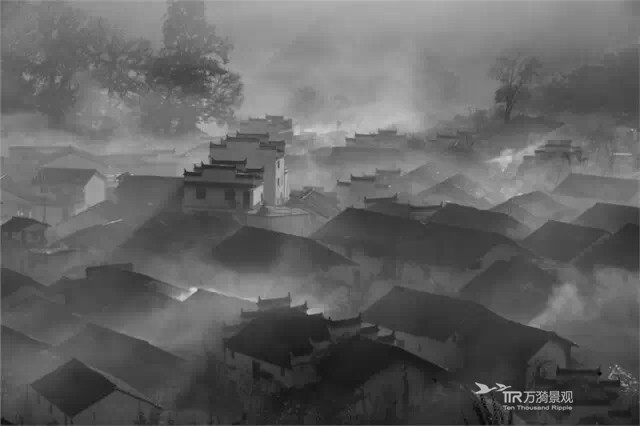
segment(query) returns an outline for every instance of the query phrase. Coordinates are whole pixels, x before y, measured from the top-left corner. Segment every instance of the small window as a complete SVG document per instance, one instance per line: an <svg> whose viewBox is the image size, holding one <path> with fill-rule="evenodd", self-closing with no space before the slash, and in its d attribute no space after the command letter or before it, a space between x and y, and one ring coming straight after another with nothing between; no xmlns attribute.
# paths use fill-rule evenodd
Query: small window
<svg viewBox="0 0 640 426"><path fill-rule="evenodd" d="M196 187L196 199L205 199L206 197L206 188L202 187Z"/></svg>
<svg viewBox="0 0 640 426"><path fill-rule="evenodd" d="M277 178L277 185L280 186L280 178Z"/></svg>
<svg viewBox="0 0 640 426"><path fill-rule="evenodd" d="M277 161L277 166L278 170L280 167L280 163L281 162Z"/></svg>
<svg viewBox="0 0 640 426"><path fill-rule="evenodd" d="M225 201L235 201L235 191L232 189L227 189L229 190L225 190Z"/></svg>

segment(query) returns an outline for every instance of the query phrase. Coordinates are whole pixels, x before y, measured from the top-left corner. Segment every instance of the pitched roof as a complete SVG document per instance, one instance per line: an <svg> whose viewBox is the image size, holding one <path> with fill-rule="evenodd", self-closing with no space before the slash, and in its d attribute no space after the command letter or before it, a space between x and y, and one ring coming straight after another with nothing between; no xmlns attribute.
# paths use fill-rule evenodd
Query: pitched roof
<svg viewBox="0 0 640 426"><path fill-rule="evenodd" d="M91 213L96 214L105 220L110 221L114 221L119 219L123 217L123 212L121 208L115 203L109 200L106 200L94 205L72 217L78 216L87 213Z"/></svg>
<svg viewBox="0 0 640 426"><path fill-rule="evenodd" d="M0 182L1 190L4 195L9 193L24 200L30 202L34 202L38 200L31 193L30 189L28 185L20 184L11 179L8 175L4 174L5 175L0 176Z"/></svg>
<svg viewBox="0 0 640 426"><path fill-rule="evenodd" d="M69 417L74 417L115 391L119 391L134 398L149 403L157 408L161 408L147 397L123 381L86 364L74 358L50 373L39 379L30 386Z"/></svg>
<svg viewBox="0 0 640 426"><path fill-rule="evenodd" d="M0 284L1 297L4 298L12 294L21 288L26 287L30 287L39 290L44 291L47 287L27 276L19 273L11 269L2 267L0 275L1 286Z"/></svg>
<svg viewBox="0 0 640 426"><path fill-rule="evenodd" d="M436 223L423 224L417 221L361 209L348 208L330 221L312 235L314 239L330 244L344 246L359 247L374 256L396 255L403 259L423 264L438 264L465 267L474 262L497 245L505 245L516 246L515 242L504 236L494 233Z"/></svg>
<svg viewBox="0 0 640 426"><path fill-rule="evenodd" d="M1 225L1 232L19 232L27 228L35 225L40 226L43 228L47 228L50 226L47 224L30 218L14 216L5 223Z"/></svg>
<svg viewBox="0 0 640 426"><path fill-rule="evenodd" d="M68 146L61 150L51 154L42 159L39 163L40 167L41 166L45 165L59 158L72 154L74 154L78 156L105 166L107 166L107 162L106 164L101 157L97 156L85 151L80 150L72 146Z"/></svg>
<svg viewBox="0 0 640 426"><path fill-rule="evenodd" d="M451 176L450 175L445 168L434 162L429 162L408 172L401 177L402 180L412 181L421 183L428 187L436 184Z"/></svg>
<svg viewBox="0 0 640 426"><path fill-rule="evenodd" d="M436 365L420 359L397 347L376 342L366 339L359 339L355 338L339 343L331 348L331 352L318 363L318 371L322 379L336 385L352 388L358 387L363 384L373 376L391 366L396 362L409 363L417 366L426 374L430 374L433 380L441 380L446 374L445 370Z"/></svg>
<svg viewBox="0 0 640 426"><path fill-rule="evenodd" d="M517 240L523 238L530 233L530 229L507 214L486 210L481 210L471 207L449 203L428 218L430 222L439 223L491 232L495 232Z"/></svg>
<svg viewBox="0 0 640 426"><path fill-rule="evenodd" d="M178 372L184 366L184 362L181 358L152 345L149 342L120 333L104 327L89 323L80 332L53 348L56 354L72 358L76 358L124 380L139 389L144 390L164 382Z"/></svg>
<svg viewBox="0 0 640 426"><path fill-rule="evenodd" d="M2 322L7 325L17 330L25 333L43 342L54 345L69 337L77 332L86 324L86 320L72 313L66 305L57 303L38 295L33 295L15 306L7 308L3 308L2 317Z"/></svg>
<svg viewBox="0 0 640 426"><path fill-rule="evenodd" d="M221 321L227 318L236 317L244 309L251 309L255 308L255 303L239 298L222 294L217 292L201 289L198 290L181 303L186 307L187 314L191 313L199 315L203 312L206 312L207 318L214 319Z"/></svg>
<svg viewBox="0 0 640 426"><path fill-rule="evenodd" d="M555 275L541 268L536 264L528 259L518 256L507 261L503 260L496 261L488 268L475 277L464 287L460 291L460 295L464 298L481 304L496 313L506 318L527 324L546 308L554 287L560 284Z"/></svg>
<svg viewBox="0 0 640 426"><path fill-rule="evenodd" d="M535 191L515 196L506 202L512 202L530 212L534 209L538 211L542 208L547 214L545 218L550 218L557 214L571 210L570 208L560 203L548 194L541 191Z"/></svg>
<svg viewBox="0 0 640 426"><path fill-rule="evenodd" d="M23 348L27 348L31 351L43 351L49 349L49 345L43 342L37 340L23 333L5 325L1 325L1 339L2 341L0 347L5 348L13 348L17 345Z"/></svg>
<svg viewBox="0 0 640 426"><path fill-rule="evenodd" d="M528 361L549 339L559 339L569 346L574 344L551 332L510 321L492 312L480 304L465 300L423 292L402 287L394 287L391 291L376 302L363 313L364 321L397 331L401 331L417 336L425 336L445 342L454 332L461 337L467 364L479 365L483 363L497 360L497 355L502 351L520 362Z"/></svg>
<svg viewBox="0 0 640 426"><path fill-rule="evenodd" d="M183 177L153 176L124 174L119 177L119 182L115 192L119 197L124 196L131 197L131 199L140 199L146 201L150 198L159 198L163 199L169 196L177 194L183 186Z"/></svg>
<svg viewBox="0 0 640 426"><path fill-rule="evenodd" d="M313 239L286 234L264 229L245 226L213 248L213 256L215 260L234 269L247 270L267 271L283 266L287 271L306 273L322 268L340 265L354 265L352 261L341 255L323 246Z"/></svg>
<svg viewBox="0 0 640 426"><path fill-rule="evenodd" d="M627 203L640 192L640 187L638 181L634 179L626 179L583 174L572 173L561 182L553 191L554 194L579 198L594 199L611 202L623 203Z"/></svg>
<svg viewBox="0 0 640 426"><path fill-rule="evenodd" d="M584 227L550 220L523 240L522 244L537 254L544 257L558 261L567 262L571 260L589 246L609 233L600 229Z"/></svg>
<svg viewBox="0 0 640 426"><path fill-rule="evenodd" d="M639 271L640 254L639 250L640 244L640 227L636 224L627 224L611 235L606 237L589 247L574 258L571 263L581 268L590 269L599 266L623 268L632 271Z"/></svg>
<svg viewBox="0 0 640 426"><path fill-rule="evenodd" d="M542 218L537 217L524 208L518 205L512 198L490 209L490 211L507 214L528 227L533 230L536 229L544 224L546 220Z"/></svg>
<svg viewBox="0 0 640 426"><path fill-rule="evenodd" d="M638 225L640 220L640 209L636 206L631 206L603 203L596 203L595 205L584 212L571 223L578 225L589 227L602 229L612 233L617 231L628 223Z"/></svg>
<svg viewBox="0 0 640 426"><path fill-rule="evenodd" d="M275 365L287 368L291 367L290 354L297 355L307 355L312 353L313 349L309 340L317 342L326 341L330 338L325 319L320 314L310 315L292 310L284 310L265 313L242 329L239 333L227 340L226 345L229 349Z"/></svg>
<svg viewBox="0 0 640 426"><path fill-rule="evenodd" d="M42 184L57 185L61 184L86 185L93 176L99 176L104 178L101 174L94 169L83 169L61 168L41 168L36 176L33 180L33 183L38 184Z"/></svg>
<svg viewBox="0 0 640 426"><path fill-rule="evenodd" d="M106 250L112 250L124 243L133 233L135 228L121 219L118 219L111 222L91 226L72 233L57 241L56 244L76 249L81 249L98 248Z"/></svg>

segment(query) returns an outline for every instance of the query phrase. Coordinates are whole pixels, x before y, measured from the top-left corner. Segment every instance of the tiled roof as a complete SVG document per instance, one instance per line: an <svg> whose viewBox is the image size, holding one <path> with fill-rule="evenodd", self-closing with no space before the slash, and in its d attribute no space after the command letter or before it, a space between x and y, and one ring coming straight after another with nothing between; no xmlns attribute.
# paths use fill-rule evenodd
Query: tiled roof
<svg viewBox="0 0 640 426"><path fill-rule="evenodd" d="M634 179L626 179L583 174L572 173L553 190L554 194L579 198L596 199L609 202L620 203L627 203L640 192L639 182Z"/></svg>
<svg viewBox="0 0 640 426"><path fill-rule="evenodd" d="M602 229L612 233L617 231L627 224L633 224L638 225L640 218L640 209L636 206L631 206L603 203L596 203L595 205L584 212L576 219L572 223L577 225Z"/></svg>
<svg viewBox="0 0 640 426"><path fill-rule="evenodd" d="M604 236L608 235L608 233L600 229L584 227L550 220L522 241L523 246L528 248L538 255L554 260L563 262L567 262L571 260L588 247Z"/></svg>
<svg viewBox="0 0 640 426"><path fill-rule="evenodd" d="M73 417L90 407L115 391L119 391L134 398L149 403L157 408L161 408L147 397L124 382L95 368L91 367L76 359L72 359L57 369L39 379L30 386L69 417Z"/></svg>
<svg viewBox="0 0 640 426"><path fill-rule="evenodd" d="M135 228L123 220L119 219L114 221L103 224L94 225L87 228L81 229L57 241L56 244L61 244L67 247L78 249L98 248L106 250L113 250L125 242L133 233Z"/></svg>
<svg viewBox="0 0 640 426"><path fill-rule="evenodd" d="M44 229L49 227L49 225L30 218L14 216L5 223L1 225L1 232L19 232L31 226L36 225Z"/></svg>
<svg viewBox="0 0 640 426"><path fill-rule="evenodd" d="M2 267L0 278L1 283L0 287L1 293L1 297L4 298L12 294L16 291L24 287L29 287L43 291L47 288L42 284L25 275L19 273L11 269Z"/></svg>
<svg viewBox="0 0 640 426"><path fill-rule="evenodd" d="M569 210L569 208L560 203L548 194L541 191L536 191L519 195L511 198L507 202L513 202L519 206L530 212L534 208L539 209L544 209L548 214L547 218L564 211Z"/></svg>
<svg viewBox="0 0 640 426"><path fill-rule="evenodd" d="M96 175L104 178L101 174L94 169L82 169L60 168L44 168L39 171L37 176L33 180L33 184L41 184L56 185L61 184L86 185L92 177Z"/></svg>
<svg viewBox="0 0 640 426"><path fill-rule="evenodd" d="M7 348L13 347L16 350L15 346L22 348L28 348L29 351L38 352L46 350L50 348L50 345L35 339L25 334L7 326L3 325L1 327L1 339L2 347Z"/></svg>
<svg viewBox="0 0 640 426"><path fill-rule="evenodd" d="M420 359L399 348L365 339L350 339L333 346L328 356L322 359L318 365L318 370L322 379L334 384L351 388L359 387L373 376L390 367L396 362L407 363L417 366L425 374L431 375L433 381L443 380L446 376L446 371L436 365Z"/></svg>
<svg viewBox="0 0 640 426"><path fill-rule="evenodd" d="M519 362L527 362L548 340L555 339L567 345L575 345L551 332L513 322L499 316L481 305L473 302L395 286L389 293L381 298L365 311L363 315L364 320L395 331L401 331L417 336L425 336L445 342L454 332L460 337L467 364L481 365L486 362L497 362L497 353L507 353Z"/></svg>
<svg viewBox="0 0 640 426"><path fill-rule="evenodd" d="M528 259L515 257L507 261L501 260L495 262L488 268L472 279L465 287L460 290L460 295L465 299L479 303L491 310L506 318L527 324L544 311L555 286L560 284L557 278L551 273L544 270Z"/></svg>
<svg viewBox="0 0 640 426"><path fill-rule="evenodd" d="M424 264L435 264L465 267L476 261L494 247L500 245L517 246L514 242L508 238L498 234L434 223L423 224L417 221L361 209L348 208L330 221L312 235L313 238L327 244L333 244L345 247L358 247L373 256L393 255L406 260Z"/></svg>
<svg viewBox="0 0 640 426"><path fill-rule="evenodd" d="M510 199L501 204L490 209L490 211L507 214L523 224L534 230L543 225L547 221L534 215L524 208L520 206L512 199Z"/></svg>
<svg viewBox="0 0 640 426"><path fill-rule="evenodd" d="M42 166L47 164L59 158L69 155L74 154L78 156L97 163L102 165L107 166L107 162L106 164L101 157L92 154L88 152L77 149L71 146L65 148L42 159L39 164Z"/></svg>
<svg viewBox="0 0 640 426"><path fill-rule="evenodd" d="M640 226L632 224L627 224L613 234L604 238L587 248L573 259L572 263L582 269L591 269L599 266L604 267L613 267L626 269L632 271L639 271L640 254L639 250L640 244Z"/></svg>
<svg viewBox="0 0 640 426"><path fill-rule="evenodd" d="M227 340L226 345L229 349L272 364L286 368L291 366L290 359L290 354L299 355L309 355L313 350L310 340L317 342L328 341L330 337L325 320L321 314L315 315L308 315L291 311L283 312L277 311L264 314L250 323L239 333Z"/></svg>
<svg viewBox="0 0 640 426"><path fill-rule="evenodd" d="M523 238L530 233L530 229L507 214L486 210L481 210L471 207L450 203L446 204L429 218L430 222L439 223L491 232L495 232L506 236L510 238L519 239Z"/></svg>
<svg viewBox="0 0 640 426"><path fill-rule="evenodd" d="M492 205L491 201L485 195L485 191L475 188L476 185L471 186L462 184L467 183L468 178L456 178L462 175L456 175L425 190L417 194L415 197L419 202L425 203L430 203L442 201L453 202L474 207L481 209L489 209Z"/></svg>
<svg viewBox="0 0 640 426"><path fill-rule="evenodd" d="M178 373L184 366L184 362L181 358L154 346L146 341L129 336L98 325L88 324L83 330L54 348L55 353L64 356L78 359L124 380L139 389L144 390L148 389L164 382Z"/></svg>
<svg viewBox="0 0 640 426"><path fill-rule="evenodd" d="M66 305L54 302L38 295L34 295L19 303L18 305L7 308L3 308L2 319L4 324L48 344L55 345L79 331L86 324L85 320L71 312Z"/></svg>
<svg viewBox="0 0 640 426"><path fill-rule="evenodd" d="M290 272L299 272L304 274L321 268L342 265L353 265L353 262L341 255L325 247L312 239L277 232L264 229L245 226L216 246L213 251L214 259L223 264L235 269L248 270L255 270L265 272L278 267L283 267Z"/></svg>
<svg viewBox="0 0 640 426"><path fill-rule="evenodd" d="M37 198L32 195L29 186L23 184L19 184L12 180L7 174L0 176L0 180L1 190L3 194L9 193L22 199L29 202L36 202Z"/></svg>

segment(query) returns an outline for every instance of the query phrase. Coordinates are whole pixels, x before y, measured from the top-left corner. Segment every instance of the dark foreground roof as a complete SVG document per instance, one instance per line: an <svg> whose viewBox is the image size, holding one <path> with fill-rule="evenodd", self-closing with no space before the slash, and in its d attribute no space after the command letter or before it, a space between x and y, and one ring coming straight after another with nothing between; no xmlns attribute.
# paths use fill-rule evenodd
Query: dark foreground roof
<svg viewBox="0 0 640 426"><path fill-rule="evenodd" d="M639 271L640 254L639 250L640 242L640 226L633 224L627 224L615 233L599 241L578 255L572 262L575 265L582 269L592 269L596 267L610 267L621 268L633 271Z"/></svg>
<svg viewBox="0 0 640 426"><path fill-rule="evenodd" d="M331 348L330 354L318 363L318 372L323 379L333 384L351 388L357 387L366 382L369 378L391 366L396 362L409 363L418 367L426 374L431 374L433 382L445 378L446 370L436 365L420 359L397 347L376 342L366 339L355 338L339 343Z"/></svg>
<svg viewBox="0 0 640 426"><path fill-rule="evenodd" d="M617 203L627 203L640 192L639 182L634 179L626 179L583 174L572 173L553 190L553 194L578 198L593 199Z"/></svg>
<svg viewBox="0 0 640 426"><path fill-rule="evenodd" d="M609 233L600 229L584 227L576 225L553 221L549 221L522 241L523 245L539 255L557 261L566 262L570 261L589 246Z"/></svg>
<svg viewBox="0 0 640 426"><path fill-rule="evenodd" d="M24 287L29 287L36 290L45 291L47 287L42 284L25 275L19 273L11 269L2 267L0 275L0 289L2 298L6 297L12 294L16 291Z"/></svg>
<svg viewBox="0 0 640 426"><path fill-rule="evenodd" d="M119 391L131 397L149 403L157 408L161 408L147 397L123 381L94 368L76 359L72 359L62 366L41 378L31 385L34 389L69 417L74 417L115 391Z"/></svg>
<svg viewBox="0 0 640 426"><path fill-rule="evenodd" d="M555 286L560 283L553 274L544 270L532 261L518 256L507 261L501 260L495 262L488 268L472 279L460 292L461 296L468 300L478 303L506 318L527 324L545 309Z"/></svg>
<svg viewBox="0 0 640 426"><path fill-rule="evenodd" d="M523 238L531 232L529 228L507 214L486 210L481 210L471 207L449 203L432 215L428 221L438 223L491 232L495 232L511 238L518 239Z"/></svg>
<svg viewBox="0 0 640 426"><path fill-rule="evenodd" d="M595 205L584 212L576 219L573 222L573 224L589 227L602 229L612 233L617 231L627 224L633 224L638 225L640 217L640 209L636 206L631 206L603 203L596 203Z"/></svg>

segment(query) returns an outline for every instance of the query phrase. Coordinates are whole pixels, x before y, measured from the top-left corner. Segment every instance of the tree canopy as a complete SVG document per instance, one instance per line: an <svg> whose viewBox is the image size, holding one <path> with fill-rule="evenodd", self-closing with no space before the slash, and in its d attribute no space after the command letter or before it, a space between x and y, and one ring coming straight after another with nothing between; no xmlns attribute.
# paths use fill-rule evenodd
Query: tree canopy
<svg viewBox="0 0 640 426"><path fill-rule="evenodd" d="M529 86L538 74L541 64L535 57L525 56L520 52L516 51L501 55L496 60L489 73L490 77L501 84L495 92L495 102L498 104L504 104L504 121L509 122L513 109L517 102L528 98L530 94L528 85Z"/></svg>
<svg viewBox="0 0 640 426"><path fill-rule="evenodd" d="M33 3L7 1L2 3L2 108L4 113L16 111L37 111L47 115L51 127L64 128L69 114L74 110L82 84L96 85L111 98L125 104L140 115L141 129L154 134L177 135L196 130L199 123L213 121L222 124L233 120L235 110L242 102L242 84L239 76L227 68L232 44L216 34L215 27L206 21L204 1L169 0L162 28L164 45L155 52L148 40L130 38L121 30L102 18L91 16L64 1L57 1Z"/></svg>

